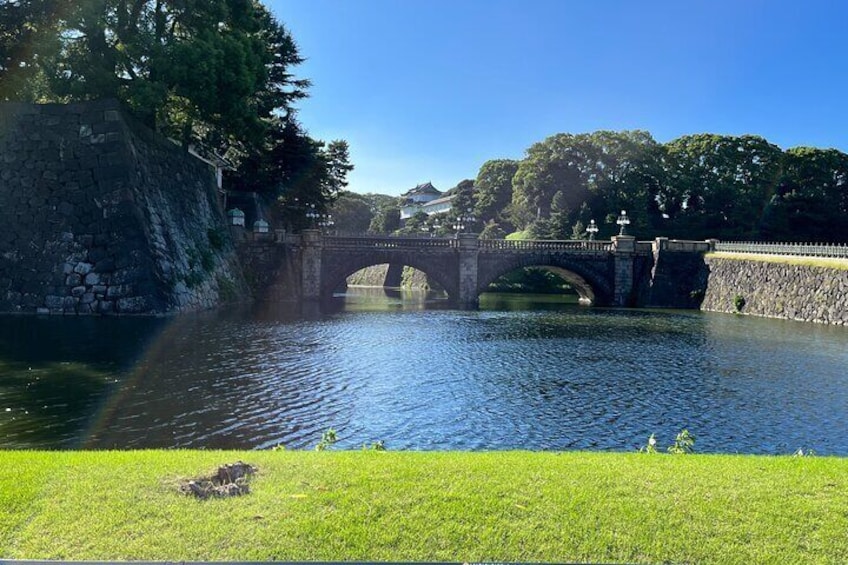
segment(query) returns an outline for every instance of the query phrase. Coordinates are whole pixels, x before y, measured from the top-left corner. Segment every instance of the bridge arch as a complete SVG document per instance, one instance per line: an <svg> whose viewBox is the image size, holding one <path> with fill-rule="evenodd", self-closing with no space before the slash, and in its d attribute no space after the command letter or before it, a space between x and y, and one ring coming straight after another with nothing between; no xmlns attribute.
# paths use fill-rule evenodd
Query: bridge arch
<svg viewBox="0 0 848 565"><path fill-rule="evenodd" d="M450 277L451 269L440 268L439 262L428 256L418 257L409 253L376 252L368 254L349 254L343 258L335 254L322 258L325 264L330 263L326 268L322 268L321 295L322 299L328 299L332 297L334 291L352 274L367 267L384 264L400 264L414 268L422 272L444 289L449 299L455 299L457 295L457 283L454 277Z"/></svg>
<svg viewBox="0 0 848 565"><path fill-rule="evenodd" d="M527 267L542 268L552 271L569 283L577 293L581 304L592 305L607 305L612 303L614 294L610 274L610 261L606 258L595 258L583 260L577 260L560 256L536 257L514 256L488 268L481 268L478 275L477 295L484 293L491 284L501 277L518 269Z"/></svg>

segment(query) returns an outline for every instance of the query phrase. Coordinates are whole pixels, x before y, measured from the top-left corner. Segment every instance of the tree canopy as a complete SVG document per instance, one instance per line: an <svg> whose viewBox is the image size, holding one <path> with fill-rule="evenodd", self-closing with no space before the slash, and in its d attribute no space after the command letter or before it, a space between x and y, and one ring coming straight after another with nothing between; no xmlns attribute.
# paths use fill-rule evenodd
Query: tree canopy
<svg viewBox="0 0 848 565"><path fill-rule="evenodd" d="M243 166L235 175L237 188L258 190L274 197L290 192L309 193L308 200L322 205L346 185L346 174L352 169L345 141L325 143L311 139L296 119L293 104L307 95L309 80L296 78L291 70L303 61L292 36L261 2L252 0L10 0L0 4L0 99L42 102L64 102L109 97L117 98L143 122L184 145L200 144ZM279 157L292 159L289 163L274 162Z"/></svg>
<svg viewBox="0 0 848 565"><path fill-rule="evenodd" d="M508 218L512 228L539 238L564 238L581 237L590 220L595 219L601 229L600 238L616 233L615 219L621 209L627 210L632 222L629 231L643 238L662 236L692 239L718 238L730 240L749 239L832 242L848 240L848 162L848 155L834 149L795 148L784 151L761 137L706 134L688 135L660 145L645 131L600 131L588 134L557 134L531 146L522 161L486 161L479 171L475 197L479 216L494 227ZM505 203L504 194L511 194L511 201Z"/></svg>

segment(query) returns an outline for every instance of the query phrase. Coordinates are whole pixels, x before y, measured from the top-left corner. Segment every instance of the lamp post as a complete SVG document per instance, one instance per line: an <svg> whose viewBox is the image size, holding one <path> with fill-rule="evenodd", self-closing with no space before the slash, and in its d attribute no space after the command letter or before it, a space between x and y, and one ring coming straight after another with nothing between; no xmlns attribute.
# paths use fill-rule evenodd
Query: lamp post
<svg viewBox="0 0 848 565"><path fill-rule="evenodd" d="M319 225L322 229L322 231L329 233L332 229L334 225L334 221L331 214L327 214L320 215L320 220Z"/></svg>
<svg viewBox="0 0 848 565"><path fill-rule="evenodd" d="M626 226L630 224L631 222L627 215L626 211L622 209L621 213L616 222L620 227L620 231L619 235L621 236L626 235Z"/></svg>
<svg viewBox="0 0 848 565"><path fill-rule="evenodd" d="M456 219L452 227L456 232L457 236L465 231L475 220L471 208L468 208L465 213L461 213Z"/></svg>
<svg viewBox="0 0 848 565"><path fill-rule="evenodd" d="M312 228L314 228L318 219L320 215L316 210L315 204L310 204L305 215L309 222Z"/></svg>
<svg viewBox="0 0 848 565"><path fill-rule="evenodd" d="M594 219L591 219L589 225L586 229L586 231L589 235L589 240L592 241L595 239L595 235L600 230L596 224Z"/></svg>

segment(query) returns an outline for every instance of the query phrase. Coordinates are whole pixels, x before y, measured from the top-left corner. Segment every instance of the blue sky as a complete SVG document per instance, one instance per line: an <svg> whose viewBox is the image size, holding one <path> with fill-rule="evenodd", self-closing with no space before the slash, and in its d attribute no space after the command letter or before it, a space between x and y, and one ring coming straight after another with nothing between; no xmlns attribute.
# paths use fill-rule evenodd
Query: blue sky
<svg viewBox="0 0 848 565"><path fill-rule="evenodd" d="M758 134L783 148L802 145L848 149L848 2L841 0L654 0L266 0L266 4L292 33L306 62L294 71L298 77L312 79L311 97L299 103L300 119L314 138L348 140L354 165L349 188L356 191L397 194L427 180L443 191L476 174L486 159L522 157L528 146L553 134L632 129L648 130L660 143L692 133Z"/></svg>

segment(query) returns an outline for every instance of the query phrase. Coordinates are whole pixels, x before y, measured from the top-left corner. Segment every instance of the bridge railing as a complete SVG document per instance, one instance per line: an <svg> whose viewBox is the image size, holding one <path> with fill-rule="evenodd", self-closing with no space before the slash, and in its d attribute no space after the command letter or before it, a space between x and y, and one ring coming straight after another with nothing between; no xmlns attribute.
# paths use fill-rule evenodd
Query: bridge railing
<svg viewBox="0 0 848 565"><path fill-rule="evenodd" d="M478 249L488 251L561 251L608 252L613 250L613 243L606 241L570 240L512 240L490 239L479 239L478 244Z"/></svg>
<svg viewBox="0 0 848 565"><path fill-rule="evenodd" d="M785 243L739 242L718 242L714 245L716 251L732 252L736 253L769 254L797 256L810 256L834 258L848 258L848 245L842 244Z"/></svg>
<svg viewBox="0 0 848 565"><path fill-rule="evenodd" d="M361 249L366 248L389 249L417 249L452 248L457 247L457 240L450 238L412 237L363 236L350 237L342 236L324 236L323 241L324 247L330 247L338 249Z"/></svg>

